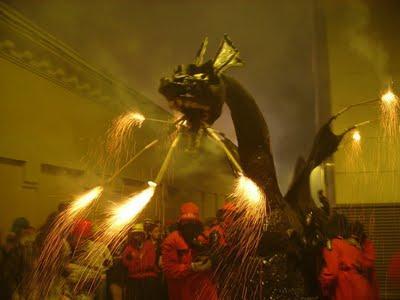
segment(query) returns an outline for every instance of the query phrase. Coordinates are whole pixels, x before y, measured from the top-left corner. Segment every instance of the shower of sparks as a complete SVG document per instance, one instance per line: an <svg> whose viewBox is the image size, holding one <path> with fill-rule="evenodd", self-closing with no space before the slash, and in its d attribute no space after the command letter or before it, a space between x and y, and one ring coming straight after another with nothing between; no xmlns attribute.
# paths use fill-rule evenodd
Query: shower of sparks
<svg viewBox="0 0 400 300"><path fill-rule="evenodd" d="M267 220L267 203L266 195L256 183L244 175L240 175L236 180L232 195L234 206L237 208L227 216L232 222L227 229L226 235L229 246L229 252L216 253L219 258L214 275L221 288L220 295L221 299L231 299L235 298L248 299L253 299L260 287L260 282L258 282L257 273L260 269L262 262L257 256L257 249L262 236L264 226ZM253 288L249 288L250 281L257 282ZM235 289L231 288L235 285Z"/></svg>
<svg viewBox="0 0 400 300"><path fill-rule="evenodd" d="M131 112L123 116L119 120L119 121L122 126L126 126L127 123L128 125L129 126L135 126L140 128L146 119L143 115L137 112Z"/></svg>
<svg viewBox="0 0 400 300"><path fill-rule="evenodd" d="M386 93L381 96L381 100L384 102L389 104L395 102L397 98L395 94L389 89Z"/></svg>
<svg viewBox="0 0 400 300"><path fill-rule="evenodd" d="M103 187L97 186L79 196L69 204L67 208L56 216L51 224L47 224L49 227L49 231L46 236L40 250L35 268L32 273L27 275L27 279L26 294L34 292L38 299L45 299L52 288L52 284L58 284L53 281L57 279L62 269L65 267L63 259L68 251L68 246L66 246L66 240L77 220L85 217L90 206L102 195Z"/></svg>
<svg viewBox="0 0 400 300"><path fill-rule="evenodd" d="M107 214L106 218L99 226L98 230L95 234L93 243L100 246L92 248L75 259L79 262L79 265L88 266L81 275L75 286L75 290L79 290L80 286L89 286L89 290L93 291L95 289L101 278L101 273L100 269L96 274L90 266L95 266L99 257L106 257L108 254L113 255L119 250L131 227L148 204L154 195L157 185L153 182L150 181L147 188L130 196L120 204L115 204Z"/></svg>
<svg viewBox="0 0 400 300"><path fill-rule="evenodd" d="M92 202L100 197L103 191L103 187L102 186L98 186L78 197L72 202L67 210L67 214L69 218L73 218L77 215L84 209L92 203Z"/></svg>
<svg viewBox="0 0 400 300"><path fill-rule="evenodd" d="M259 205L265 201L265 196L263 192L261 190L256 183L249 178L245 176L242 175L237 179L234 192L234 196L239 199L243 199L245 201L251 206L255 206Z"/></svg>
<svg viewBox="0 0 400 300"><path fill-rule="evenodd" d="M113 121L111 127L107 132L106 142L105 147L105 151L106 151L104 160L112 158L117 166L133 153L132 142L130 138L132 133L133 128L138 127L140 128L146 119L143 115L137 112L129 112L125 114L120 116Z"/></svg>
<svg viewBox="0 0 400 300"><path fill-rule="evenodd" d="M357 129L353 129L352 133L351 131L351 136L346 137L346 141L344 149L345 153L345 164L346 170L350 171L348 172L353 172L359 168L363 167L361 156L361 144L362 137L360 131Z"/></svg>
<svg viewBox="0 0 400 300"><path fill-rule="evenodd" d="M104 221L100 224L99 229L94 238L94 242L104 247L96 247L79 257L80 264L87 266L94 265L96 258L104 256L108 249L113 256L121 246L128 233L130 228L134 223L151 200L155 192L157 185L161 183L171 159L173 151L176 147L182 134L178 128L176 136L172 142L166 156L154 182L149 180L147 188L138 193L133 194L120 204L118 204L111 208ZM100 280L101 275L100 270L93 281L93 273L89 267L84 273L83 273L74 288L78 290L80 286L89 284L91 291Z"/></svg>
<svg viewBox="0 0 400 300"><path fill-rule="evenodd" d="M386 136L391 138L396 136L398 134L399 128L398 116L399 112L399 100L397 96L389 89L386 93L381 96L381 108L382 116L381 118L382 122L382 126L384 130Z"/></svg>
<svg viewBox="0 0 400 300"><path fill-rule="evenodd" d="M149 187L137 194L131 195L126 201L119 205L111 209L110 215L106 222L107 222L108 231L112 234L119 232L134 221L136 217L140 214L150 201L154 194L156 186L153 182L149 186Z"/></svg>
<svg viewBox="0 0 400 300"><path fill-rule="evenodd" d="M361 135L359 131L357 130L355 130L352 135L352 139L354 142L359 143L361 140Z"/></svg>

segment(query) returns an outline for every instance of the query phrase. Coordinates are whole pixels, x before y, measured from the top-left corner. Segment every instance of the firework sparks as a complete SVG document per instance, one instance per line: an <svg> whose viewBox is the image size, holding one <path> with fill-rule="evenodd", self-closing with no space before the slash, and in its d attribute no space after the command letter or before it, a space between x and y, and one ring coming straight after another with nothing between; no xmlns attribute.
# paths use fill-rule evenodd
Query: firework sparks
<svg viewBox="0 0 400 300"><path fill-rule="evenodd" d="M390 137L394 137L398 132L399 127L398 120L398 115L400 106L399 105L398 97L389 89L385 94L384 93L381 97L382 126L384 130L386 136Z"/></svg>
<svg viewBox="0 0 400 300"><path fill-rule="evenodd" d="M121 117L123 118L119 119L119 122L121 122L122 126L127 126L124 124L128 124L128 126L132 126L141 127L143 123L146 119L143 115L137 112L131 112Z"/></svg>
<svg viewBox="0 0 400 300"><path fill-rule="evenodd" d="M130 196L120 204L113 207L104 221L100 226L100 229L94 240L98 245L103 245L107 248L95 248L78 259L80 260L82 265L93 265L96 258L104 255L105 249L110 248L111 254L115 253L122 243L128 232L130 227L135 221L151 200L155 192L157 185L161 182L169 164L174 148L176 147L182 134L178 131L177 135L173 141L161 167L157 175L155 182L149 181L148 183L148 187L140 192ZM75 287L76 289L81 285L90 282L90 273L89 271L82 275ZM97 274L97 281L99 278L100 274Z"/></svg>
<svg viewBox="0 0 400 300"><path fill-rule="evenodd" d="M361 135L359 131L357 130L355 130L352 135L352 139L354 142L359 143L361 140Z"/></svg>
<svg viewBox="0 0 400 300"><path fill-rule="evenodd" d="M103 191L103 187L101 186L97 186L80 196L75 199L70 205L67 211L67 215L69 215L69 218L73 218L77 216L77 214L90 205L92 202L100 197Z"/></svg>
<svg viewBox="0 0 400 300"><path fill-rule="evenodd" d="M267 204L265 195L261 188L253 181L244 175L240 174L235 183L234 190L232 194L235 210L227 216L232 222L226 234L230 245L229 253L224 253L219 256L219 262L215 269L215 276L221 287L221 299L230 299L239 297L245 299L252 298L251 294L255 292L248 289L249 282L254 279L254 275L260 267L261 261L257 259L257 250L259 242L262 236L264 226L267 220L266 206ZM236 289L231 289L234 284Z"/></svg>
<svg viewBox="0 0 400 300"><path fill-rule="evenodd" d="M115 233L120 231L133 222L135 219L143 210L150 201L154 194L157 185L153 182L149 182L149 186L144 190L136 194L130 196L126 201L112 209L109 218L106 220L108 229L111 233Z"/></svg>
<svg viewBox="0 0 400 300"><path fill-rule="evenodd" d="M32 274L28 274L26 290L28 294L34 291L38 294L36 298L47 298L49 292L53 284L54 280L58 275L60 271L64 267L62 259L67 251L66 243L66 239L71 231L76 221L80 218L84 217L92 203L97 199L99 199L103 192L103 186L97 186L77 197L71 202L65 210L61 212L52 220L50 219L47 225L49 230L41 246L41 251L39 254L36 266ZM41 289L37 289L39 285Z"/></svg>
<svg viewBox="0 0 400 300"><path fill-rule="evenodd" d="M155 192L157 185L153 182L150 181L147 188L130 196L120 204L118 204L111 208L105 220L100 224L99 229L94 238L94 243L102 247L94 247L87 252L82 254L77 260L80 265L89 266L96 265L96 260L100 257L104 257L108 251L113 255L121 246L129 231L130 226L133 224L140 214L145 208L152 198ZM88 268L81 276L74 287L78 290L81 285L90 285L90 290L93 290L100 279L101 274L100 271L95 274Z"/></svg>
<svg viewBox="0 0 400 300"><path fill-rule="evenodd" d="M261 190L256 183L249 178L243 175L242 175L237 179L235 187L234 196L237 198L243 199L248 202L251 206L255 205L259 205L261 202L265 201L265 196L263 192Z"/></svg>
<svg viewBox="0 0 400 300"><path fill-rule="evenodd" d="M131 136L133 128L138 127L140 128L146 119L143 115L137 112L129 112L125 114L120 116L113 121L111 126L107 133L105 144L105 155L104 159L107 163L110 157L111 157L117 166L133 153L133 145L131 139L129 139Z"/></svg>
<svg viewBox="0 0 400 300"><path fill-rule="evenodd" d="M389 104L390 104L397 100L397 98L395 94L389 89L386 93L381 96L381 100L386 103Z"/></svg>

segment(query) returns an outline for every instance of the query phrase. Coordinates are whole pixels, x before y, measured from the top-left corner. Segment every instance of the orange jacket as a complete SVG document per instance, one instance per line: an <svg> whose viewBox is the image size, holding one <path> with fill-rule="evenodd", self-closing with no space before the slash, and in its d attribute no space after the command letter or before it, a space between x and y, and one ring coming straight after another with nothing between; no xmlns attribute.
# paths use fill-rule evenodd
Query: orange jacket
<svg viewBox="0 0 400 300"><path fill-rule="evenodd" d="M154 244L148 240L144 242L142 249L137 249L130 245L127 246L123 252L122 257L122 263L127 267L128 271L128 277L135 279L141 279L151 277L157 277L157 273L156 250Z"/></svg>
<svg viewBox="0 0 400 300"><path fill-rule="evenodd" d="M375 248L371 240L366 239L363 244L362 247L362 253L361 262L362 268L366 269L368 274L368 278L373 292L373 294L376 300L380 299L379 294L379 286L378 281L376 275L375 267L376 253Z"/></svg>
<svg viewBox="0 0 400 300"><path fill-rule="evenodd" d="M323 256L325 261L325 265L322 270L320 276L321 285L324 296L326 296L330 299L341 300L355 300L360 299L369 300L373 300L374 297L371 286L366 275L360 272L363 257L362 250L342 239L336 238L332 240L332 249L330 250L325 248L323 251Z"/></svg>
<svg viewBox="0 0 400 300"><path fill-rule="evenodd" d="M166 237L162 245L162 265L167 280L169 297L170 300L218 300L217 291L215 286L211 279L211 275L209 271L203 272L194 272L191 267L191 264L194 260L196 256L195 252L189 247L178 231L174 231Z"/></svg>

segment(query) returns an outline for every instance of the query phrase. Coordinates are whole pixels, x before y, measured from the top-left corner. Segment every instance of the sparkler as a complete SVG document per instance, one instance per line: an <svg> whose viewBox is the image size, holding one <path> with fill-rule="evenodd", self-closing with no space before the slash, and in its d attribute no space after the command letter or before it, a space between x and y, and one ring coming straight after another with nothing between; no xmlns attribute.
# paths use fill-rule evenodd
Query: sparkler
<svg viewBox="0 0 400 300"><path fill-rule="evenodd" d="M87 192L78 197L72 202L67 210L66 214L68 215L68 218L74 218L83 210L89 206L92 202L100 197L104 189L102 186L98 186L94 188L93 188Z"/></svg>
<svg viewBox="0 0 400 300"><path fill-rule="evenodd" d="M234 198L241 199L246 202L249 207L257 206L261 204L266 200L264 192L262 191L256 183L249 178L243 175L240 175L235 184L235 188L233 194Z"/></svg>
<svg viewBox="0 0 400 300"><path fill-rule="evenodd" d="M180 128L179 126L177 134L170 147L154 182L149 180L147 188L130 196L120 204L116 205L110 209L108 215L102 224L99 225L100 229L94 240L94 242L106 247L94 248L89 252L78 258L81 265L95 265L94 261L96 258L104 255L104 251L108 251L106 246L109 246L112 254L120 247L129 230L130 226L134 223L151 200L154 195L157 186L161 183L171 159L173 151L176 147L181 137ZM77 289L83 284L90 282L92 288L94 288L98 280L93 280L93 271L89 269L81 276L74 289ZM154 141L147 146L153 145L157 142ZM100 274L97 274L97 279L100 279Z"/></svg>
<svg viewBox="0 0 400 300"><path fill-rule="evenodd" d="M116 167L129 156L132 152L131 140L129 138L131 137L132 131L135 126L140 128L145 120L145 117L141 114L137 112L129 112L125 114L120 116L113 121L111 126L106 135L105 146L106 153L104 153L105 157L104 159L106 163L110 158L114 160Z"/></svg>
<svg viewBox="0 0 400 300"><path fill-rule="evenodd" d="M134 220L143 210L150 201L154 194L156 188L161 182L171 159L173 151L177 145L181 135L179 132L176 137L172 143L168 152L154 182L150 181L148 183L148 187L140 193L130 196L125 202L118 206L112 209L110 216L106 222L109 225L106 225L107 231L114 235L118 232L124 229L124 227L134 221Z"/></svg>
<svg viewBox="0 0 400 300"><path fill-rule="evenodd" d="M389 89L386 93L381 96L381 100L384 102L388 104L390 104L397 100L397 96Z"/></svg>
<svg viewBox="0 0 400 300"><path fill-rule="evenodd" d="M97 186L77 197L69 204L66 210L58 214L52 224L47 224L51 227L45 239L40 253L38 258L36 267L32 274L28 274L27 294L33 291L40 294L36 295L38 298L47 298L49 291L50 291L54 281L58 277L60 270L64 267L60 258L64 256L65 246L65 241L76 221L84 216L87 211L94 201L100 198L104 189L102 186Z"/></svg>
<svg viewBox="0 0 400 300"><path fill-rule="evenodd" d="M117 167L130 156L133 151L130 139L132 132L134 128L141 128L145 121L149 121L161 123L174 125L176 123L171 121L145 117L144 115L136 111L132 111L120 116L113 121L111 126L106 135L105 149L106 151L105 155L103 159L106 165L110 158L114 160L115 164Z"/></svg>
<svg viewBox="0 0 400 300"><path fill-rule="evenodd" d="M352 171L357 167L356 163L361 163L360 161L361 147L361 143L362 137L360 132L358 129L354 129L352 134L351 136L350 151L346 156L346 163Z"/></svg>
<svg viewBox="0 0 400 300"><path fill-rule="evenodd" d="M98 247L93 247L76 258L77 264L83 266L87 266L80 275L80 277L77 281L74 290L77 291L83 286L89 286L89 291L93 291L99 283L101 276L101 270L97 268L97 271L90 267L98 265L96 262L99 258L114 254L117 249L119 249L131 226L153 197L157 185L152 182L148 182L148 187L140 192L132 194L120 204L113 206L108 213L106 219L100 224L99 229L94 238L93 244L98 245Z"/></svg>
<svg viewBox="0 0 400 300"><path fill-rule="evenodd" d="M400 109L398 98L389 88L386 93L384 93L381 97L382 126L384 130L385 135L391 138L395 136L398 132L399 128L398 116L399 112L399 107Z"/></svg>
<svg viewBox="0 0 400 300"><path fill-rule="evenodd" d="M150 201L154 194L157 185L153 182L149 182L149 186L144 190L137 194L130 196L125 202L118 206L112 209L110 216L107 220L108 225L108 229L111 234L114 234L121 231L125 227L135 220L136 217L140 214Z"/></svg>
<svg viewBox="0 0 400 300"><path fill-rule="evenodd" d="M94 271L90 266L96 266L96 260L100 257L106 257L108 253L113 254L120 248L122 243L128 232L130 227L151 200L154 194L157 185L153 182L148 182L148 187L140 192L132 194L125 200L121 204L115 205L110 210L107 217L99 227L99 230L94 238L94 244L99 245L99 247L93 247L86 252L76 258L78 265L88 266L81 275L76 284L74 289L78 291L81 286L89 286L89 290L93 291L99 282L101 277L101 270Z"/></svg>
<svg viewBox="0 0 400 300"><path fill-rule="evenodd" d="M231 195L236 208L236 210L226 217L233 220L227 231L226 235L229 242L229 253L222 253L219 258L219 262L215 269L214 275L219 282L221 299L230 299L234 298L249 299L254 291L248 290L248 284L260 267L261 261L257 259L257 250L259 242L262 236L264 225L267 219L266 210L267 203L265 194L259 186L249 178L240 173L235 182L234 189ZM234 290L231 286L235 286Z"/></svg>
<svg viewBox="0 0 400 300"><path fill-rule="evenodd" d="M352 135L352 138L354 142L359 143L361 139L361 137L360 132L357 130L355 130Z"/></svg>

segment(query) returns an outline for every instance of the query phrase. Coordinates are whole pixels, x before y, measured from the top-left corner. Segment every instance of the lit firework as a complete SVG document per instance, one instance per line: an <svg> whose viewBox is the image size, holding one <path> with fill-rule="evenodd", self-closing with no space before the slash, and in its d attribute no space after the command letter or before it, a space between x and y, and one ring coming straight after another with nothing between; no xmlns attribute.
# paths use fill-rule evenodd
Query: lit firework
<svg viewBox="0 0 400 300"><path fill-rule="evenodd" d="M349 171L353 171L358 167L362 167L357 164L361 164L360 156L361 152L361 145L362 137L360 131L357 129L353 129L350 136L346 139L346 145L344 148L345 154L346 152L345 159L345 164L346 168L349 168Z"/></svg>
<svg viewBox="0 0 400 300"><path fill-rule="evenodd" d="M149 182L149 187L142 191L129 197L126 201L119 205L111 209L110 215L106 222L108 231L110 234L114 234L123 231L128 225L132 223L135 219L143 210L149 202L153 196L156 188L156 184L152 182Z"/></svg>
<svg viewBox="0 0 400 300"><path fill-rule="evenodd" d="M90 291L94 291L100 281L102 269L96 270L90 267L98 265L98 260L113 254L119 249L128 233L131 226L150 201L154 194L157 185L150 181L147 188L130 196L120 204L116 204L110 210L106 218L99 227L97 232L94 237L93 244L95 246L75 258L79 265L86 267L80 275L80 277L77 281L74 289L77 291L83 286L87 286Z"/></svg>
<svg viewBox="0 0 400 300"><path fill-rule="evenodd" d="M162 180L169 164L171 160L172 154L180 139L181 134L178 128L178 132L170 147L154 182L148 181L148 187L140 192L130 196L120 204L116 205L110 209L105 220L99 227L98 234L94 237L94 242L103 247L95 247L86 253L77 258L81 265L87 266L96 265L95 260L99 257L103 257L108 250L108 247L112 255L119 249L128 233L130 227L140 215L152 198L155 192L156 187ZM93 272L89 267L82 275L74 288L78 290L80 286L90 284L90 289L93 290L100 279L100 271L93 277Z"/></svg>
<svg viewBox="0 0 400 300"><path fill-rule="evenodd" d="M384 93L381 97L382 126L383 126L385 133L388 137L394 137L398 133L399 125L398 121L399 105L398 97L389 89L385 94Z"/></svg>
<svg viewBox="0 0 400 300"><path fill-rule="evenodd" d="M263 233L263 229L267 219L266 209L267 205L265 194L259 186L249 178L241 174L236 180L234 190L232 194L235 210L226 216L232 220L227 232L227 238L229 241L229 253L219 253L219 260L215 271L215 275L221 288L220 295L221 299L230 299L234 298L251 299L256 291L249 287L249 282L254 280L254 276L260 268L261 264L261 260L257 259L257 249ZM256 283L254 289L256 289L260 286ZM232 286L237 287L232 290Z"/></svg>
<svg viewBox="0 0 400 300"><path fill-rule="evenodd" d="M233 227L237 229L242 227L243 231L240 237L240 249L236 249L240 255L251 255L255 254L255 251L262 234L264 224L266 223L266 219L267 203L265 194L256 183L249 178L241 174L236 180L233 194L234 202L238 208L238 210L240 217L237 218Z"/></svg>
<svg viewBox="0 0 400 300"><path fill-rule="evenodd" d="M68 252L66 244L66 239L75 223L79 219L85 216L92 203L102 195L103 187L97 186L79 196L69 204L65 210L54 216L54 219L49 219L47 224L48 228L48 232L41 232L41 234L47 234L40 246L40 251L35 269L32 274L28 274L27 294L34 292L37 298L47 298L48 294L51 289L55 279L64 267L62 257L65 257L65 253ZM40 285L40 289L36 288Z"/></svg>
<svg viewBox="0 0 400 300"><path fill-rule="evenodd" d="M249 178L243 175L241 175L236 181L235 185L235 189L233 195L237 199L241 199L245 202L247 207L255 207L259 208L258 206L266 202L265 195L263 191L259 187L256 183Z"/></svg>
<svg viewBox="0 0 400 300"><path fill-rule="evenodd" d="M140 128L145 120L145 117L141 114L137 112L128 112L114 120L110 129L108 130L106 140L106 152L105 154L107 158L106 161L111 158L111 159L115 160L116 167L129 156L130 156L133 151L133 147L130 139L132 132L133 128L138 127Z"/></svg>
<svg viewBox="0 0 400 300"><path fill-rule="evenodd" d="M360 143L361 139L361 135L359 131L358 130L354 130L353 134L352 135L352 139L355 143L359 144L357 143Z"/></svg>
<svg viewBox="0 0 400 300"><path fill-rule="evenodd" d="M100 197L103 191L103 187L102 186L98 186L78 197L72 202L67 210L66 214L67 214L68 218L75 218L81 211L89 206L92 202Z"/></svg>

